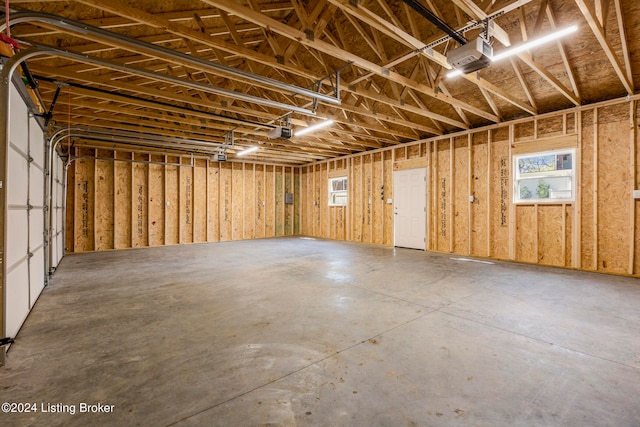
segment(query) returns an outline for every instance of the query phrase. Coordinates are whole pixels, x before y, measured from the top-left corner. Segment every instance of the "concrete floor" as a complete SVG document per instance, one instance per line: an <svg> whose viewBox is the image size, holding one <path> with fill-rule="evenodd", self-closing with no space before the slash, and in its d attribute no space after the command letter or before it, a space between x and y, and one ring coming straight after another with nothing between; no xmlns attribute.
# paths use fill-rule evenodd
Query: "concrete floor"
<svg viewBox="0 0 640 427"><path fill-rule="evenodd" d="M65 257L8 354L8 365L0 370L0 402L36 402L38 413L0 414L1 425L236 426L640 426L640 282L634 279L506 263L493 264L454 260L455 256L328 241L286 238L72 255ZM113 413L79 413L81 403L113 405ZM42 412L57 403L68 405L63 413Z"/></svg>

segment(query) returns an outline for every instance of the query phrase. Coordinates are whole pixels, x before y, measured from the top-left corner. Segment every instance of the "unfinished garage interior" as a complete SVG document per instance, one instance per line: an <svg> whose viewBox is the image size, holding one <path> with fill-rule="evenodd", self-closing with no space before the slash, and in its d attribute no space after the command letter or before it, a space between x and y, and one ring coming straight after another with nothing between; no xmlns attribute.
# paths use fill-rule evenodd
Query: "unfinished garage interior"
<svg viewBox="0 0 640 427"><path fill-rule="evenodd" d="M0 134L0 339L0 424L15 426L153 425L158 426L640 426L640 190L639 161L640 3L632 0L7 0L1 27Z"/></svg>

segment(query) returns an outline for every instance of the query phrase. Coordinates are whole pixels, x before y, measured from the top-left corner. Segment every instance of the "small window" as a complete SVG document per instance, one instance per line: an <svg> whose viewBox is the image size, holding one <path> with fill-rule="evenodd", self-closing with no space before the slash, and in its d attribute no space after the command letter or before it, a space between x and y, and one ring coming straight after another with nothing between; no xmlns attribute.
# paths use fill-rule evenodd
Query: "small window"
<svg viewBox="0 0 640 427"><path fill-rule="evenodd" d="M534 153L514 156L514 203L529 203L573 201L575 188L575 149L558 151Z"/></svg>
<svg viewBox="0 0 640 427"><path fill-rule="evenodd" d="M329 178L329 206L347 206L347 177L340 177L338 178Z"/></svg>

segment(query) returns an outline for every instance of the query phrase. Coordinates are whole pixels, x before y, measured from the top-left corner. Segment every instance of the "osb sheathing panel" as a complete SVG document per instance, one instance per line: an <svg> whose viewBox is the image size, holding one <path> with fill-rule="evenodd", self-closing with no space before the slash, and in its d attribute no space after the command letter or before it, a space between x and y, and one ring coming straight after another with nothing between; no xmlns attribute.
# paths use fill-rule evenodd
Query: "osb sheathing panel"
<svg viewBox="0 0 640 427"><path fill-rule="evenodd" d="M566 261L564 252L566 243L563 243L566 237L564 233L565 221L565 209L564 205L539 205L537 215L537 226L538 234L534 237L537 241L538 250L537 259L537 263L545 265L564 266Z"/></svg>
<svg viewBox="0 0 640 427"><path fill-rule="evenodd" d="M284 180L283 167L276 166L274 176L275 200L275 219L274 217L275 225L275 236L283 236L285 232L285 222L284 191Z"/></svg>
<svg viewBox="0 0 640 427"><path fill-rule="evenodd" d="M164 239L165 222L164 221L165 198L164 185L164 166L159 164L149 164L149 246L160 246L165 244ZM164 161L163 156L156 156L152 156L152 161L160 163Z"/></svg>
<svg viewBox="0 0 640 427"><path fill-rule="evenodd" d="M208 242L218 242L220 239L220 196L219 198L220 191L220 178L219 163L209 163L208 168L208 219L207 217L208 225Z"/></svg>
<svg viewBox="0 0 640 427"><path fill-rule="evenodd" d="M103 160L80 158L72 163L69 179L70 189L68 202L68 249L76 252L174 244L265 237L274 237L277 223L283 235L291 235L299 229L300 214L293 205L287 205L288 213L284 209L284 190L294 192L294 201L301 196L300 174L296 168L236 163L220 163L183 157L107 151L84 150L75 150L77 156L99 155ZM276 213L276 201L280 199L281 210Z"/></svg>
<svg viewBox="0 0 640 427"><path fill-rule="evenodd" d="M488 221L490 229L490 256L500 259L509 259L509 224L510 212L514 207L511 202L512 198L512 189L509 171L511 166L511 161L509 157L509 146L508 135L491 131L491 142L489 147L491 154L490 171L489 175L490 183L489 201L490 205Z"/></svg>
<svg viewBox="0 0 640 427"><path fill-rule="evenodd" d="M362 224L362 241L366 243L372 243L372 205L373 201L372 174L372 160L371 155L366 155L362 157L363 161L362 172L362 207L363 211Z"/></svg>
<svg viewBox="0 0 640 427"><path fill-rule="evenodd" d="M275 182L276 178L275 167L267 164L265 174L265 200L266 204L265 209L265 229L266 237L275 236L275 225L276 221L275 208L276 197Z"/></svg>
<svg viewBox="0 0 640 427"><path fill-rule="evenodd" d="M442 252L451 252L451 231L452 233L451 218L451 182L452 178L451 161L453 155L452 148L452 143L449 139L436 142L436 160L437 164L435 174L436 177L434 193L435 205L436 246L436 250Z"/></svg>
<svg viewBox="0 0 640 427"><path fill-rule="evenodd" d="M95 224L96 233L95 250L99 251L114 248L114 235L113 231L114 217L114 162L107 160L96 160L96 167L95 190L96 194L101 196L95 198L96 207Z"/></svg>
<svg viewBox="0 0 640 427"><path fill-rule="evenodd" d="M372 243L379 245L383 244L384 212L384 201L382 196L383 188L383 165L382 158L383 152L373 153L371 166L372 170L372 188L371 205L372 215L371 219L372 227Z"/></svg>
<svg viewBox="0 0 640 427"><path fill-rule="evenodd" d="M454 190L453 195L453 215L452 219L454 243L453 252L463 254L469 254L469 216L470 210L469 195L469 160L470 152L468 142L468 136L454 138L453 185Z"/></svg>
<svg viewBox="0 0 640 427"><path fill-rule="evenodd" d="M629 168L623 166L628 164L632 156L630 149L629 122L629 109L627 105L617 105L598 109L598 168L599 172L597 185L598 193L598 242L598 271L617 273L627 273L629 252L633 237L629 232L629 213L631 208L629 195L633 189Z"/></svg>
<svg viewBox="0 0 640 427"><path fill-rule="evenodd" d="M488 150L488 133L482 132L472 136L472 161L470 193L474 197L474 201L470 205L470 226L469 235L471 247L471 253L478 254L484 256L489 256L488 249L488 203L489 175L487 174Z"/></svg>
<svg viewBox="0 0 640 427"><path fill-rule="evenodd" d="M265 181L265 172L264 174L265 165L255 165L255 225L254 230L255 238L265 238Z"/></svg>
<svg viewBox="0 0 640 427"><path fill-rule="evenodd" d="M74 233L76 237L74 248L80 251L90 251L94 249L94 220L95 198L95 183L94 170L95 160L81 158L76 161L74 195L75 193L74 211L75 217L79 219L74 224L75 228ZM92 150L79 150L78 156L93 155Z"/></svg>
<svg viewBox="0 0 640 427"><path fill-rule="evenodd" d="M169 165L165 167L165 207L165 244L169 245L178 244L179 242L179 200L178 193L179 175L178 166ZM167 157L167 162L170 163L176 164L179 158L171 157Z"/></svg>
<svg viewBox="0 0 640 427"><path fill-rule="evenodd" d="M383 245L392 245L394 241L393 233L394 227L393 221L394 221L393 203L387 203L388 200L393 201L394 194L393 191L393 178L392 171L393 159L391 150L387 150L382 153L383 157L383 166L384 196L383 237Z"/></svg>
<svg viewBox="0 0 640 427"><path fill-rule="evenodd" d="M535 263L538 261L537 250L537 232L538 228L537 219L537 206L533 205L518 205L515 210L516 232L515 241L516 255L516 259L524 262Z"/></svg>
<svg viewBox="0 0 640 427"><path fill-rule="evenodd" d="M207 216L208 212L207 201L207 188L208 184L207 177L207 161L203 159L197 159L193 174L194 181L193 190L193 222L194 242L207 242Z"/></svg>
<svg viewBox="0 0 640 427"><path fill-rule="evenodd" d="M232 240L232 164L228 163L221 163L219 166L219 228L220 235L218 240L222 241L227 241Z"/></svg>
<svg viewBox="0 0 640 427"><path fill-rule="evenodd" d="M148 220L149 216L148 199L148 168L147 164L141 163L132 163L133 173L133 181L132 188L133 200L132 217L133 221L132 226L132 247L142 247L149 246L148 231ZM139 154L134 154L136 160L146 161L148 156L143 156Z"/></svg>
<svg viewBox="0 0 640 427"><path fill-rule="evenodd" d="M130 248L132 244L132 169L133 163L122 161L114 161L115 187L115 205L114 228L114 249ZM115 158L125 160L131 160L132 153L127 153L115 152ZM85 248L76 251L90 250ZM76 216L76 222L78 221Z"/></svg>
<svg viewBox="0 0 640 427"><path fill-rule="evenodd" d="M581 162L580 177L581 223L581 245L580 249L581 257L581 268L588 270L596 270L597 266L596 263L594 250L596 238L594 215L594 209L596 205L594 197L594 174L598 172L593 168L594 162L594 115L593 111L586 111L581 114L582 129L579 138Z"/></svg>

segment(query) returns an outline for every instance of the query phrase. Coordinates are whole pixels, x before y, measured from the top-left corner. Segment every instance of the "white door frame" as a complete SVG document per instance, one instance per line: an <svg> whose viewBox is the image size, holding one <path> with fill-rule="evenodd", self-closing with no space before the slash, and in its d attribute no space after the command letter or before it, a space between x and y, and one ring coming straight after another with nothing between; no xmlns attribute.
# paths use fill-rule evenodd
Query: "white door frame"
<svg viewBox="0 0 640 427"><path fill-rule="evenodd" d="M393 171L394 213L394 246L426 250L427 244L427 168L418 168L414 169ZM404 217L408 222L402 222L403 228L402 231L399 226L399 219ZM407 185L410 181L411 186Z"/></svg>

